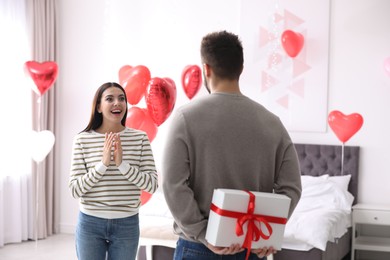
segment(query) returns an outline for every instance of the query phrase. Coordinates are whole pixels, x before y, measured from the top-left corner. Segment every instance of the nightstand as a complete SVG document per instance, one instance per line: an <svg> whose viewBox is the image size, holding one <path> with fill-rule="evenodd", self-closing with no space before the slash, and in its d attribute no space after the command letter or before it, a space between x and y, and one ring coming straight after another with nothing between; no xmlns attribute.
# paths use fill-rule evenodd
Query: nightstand
<svg viewBox="0 0 390 260"><path fill-rule="evenodd" d="M364 259L386 259L390 259L390 206L381 205L357 204L352 207L352 242L351 259L355 260L355 257L361 256ZM364 256L370 252L374 254L379 254L375 258Z"/></svg>

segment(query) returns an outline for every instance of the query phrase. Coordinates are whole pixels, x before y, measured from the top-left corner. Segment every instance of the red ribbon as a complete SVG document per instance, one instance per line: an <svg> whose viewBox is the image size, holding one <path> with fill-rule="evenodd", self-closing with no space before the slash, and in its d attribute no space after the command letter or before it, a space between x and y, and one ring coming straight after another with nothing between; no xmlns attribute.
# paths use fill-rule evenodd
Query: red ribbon
<svg viewBox="0 0 390 260"><path fill-rule="evenodd" d="M242 246L247 249L246 260L249 257L251 248L252 241L257 241L261 238L267 240L269 239L273 231L270 223L285 224L287 223L287 218L283 218L271 216L262 215L254 214L255 206L255 195L249 191L245 191L249 194L249 199L247 211L248 212L244 213L226 210L219 208L214 204L212 202L210 209L219 215L226 217L235 218L237 219L236 226L236 235L239 236L244 235L243 226L247 221L247 230L244 242ZM261 228L261 224L264 224L267 230L268 235L263 232Z"/></svg>

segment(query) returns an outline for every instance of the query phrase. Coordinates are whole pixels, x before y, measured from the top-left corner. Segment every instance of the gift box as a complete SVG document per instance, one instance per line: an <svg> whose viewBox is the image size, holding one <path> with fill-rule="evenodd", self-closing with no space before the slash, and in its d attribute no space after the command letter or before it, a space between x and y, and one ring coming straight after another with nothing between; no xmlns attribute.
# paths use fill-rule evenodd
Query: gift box
<svg viewBox="0 0 390 260"><path fill-rule="evenodd" d="M215 189L213 195L206 234L206 240L212 245L217 246L228 247L233 244L239 243L243 247L249 249L267 247L272 247L276 250L280 250L290 205L291 199L284 195L271 193L226 189Z"/></svg>

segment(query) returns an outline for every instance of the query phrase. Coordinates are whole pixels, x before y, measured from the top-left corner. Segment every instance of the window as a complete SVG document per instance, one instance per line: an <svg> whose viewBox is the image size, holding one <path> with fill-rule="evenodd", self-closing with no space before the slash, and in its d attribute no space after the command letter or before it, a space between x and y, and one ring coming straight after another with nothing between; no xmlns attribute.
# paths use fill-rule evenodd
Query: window
<svg viewBox="0 0 390 260"><path fill-rule="evenodd" d="M0 133L2 154L1 159L2 170L0 172L0 177L9 175L22 174L31 172L31 161L28 137L32 129L31 124L32 117L31 114L31 82L24 72L24 64L30 57L30 52L28 42L25 2L24 0L2 0L0 3L0 32L2 40L0 42L0 73L1 77L0 119L2 123Z"/></svg>

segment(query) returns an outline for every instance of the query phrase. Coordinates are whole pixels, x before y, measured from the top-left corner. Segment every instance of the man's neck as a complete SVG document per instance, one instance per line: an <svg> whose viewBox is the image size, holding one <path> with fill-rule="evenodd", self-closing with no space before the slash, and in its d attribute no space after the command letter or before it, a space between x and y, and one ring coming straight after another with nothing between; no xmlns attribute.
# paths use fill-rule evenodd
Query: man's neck
<svg viewBox="0 0 390 260"><path fill-rule="evenodd" d="M234 94L234 93L238 94L242 94L241 93L238 82L236 81L224 80L222 81L214 82L211 87L211 93L230 93Z"/></svg>

